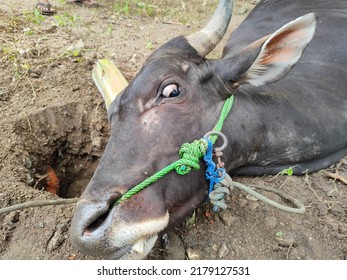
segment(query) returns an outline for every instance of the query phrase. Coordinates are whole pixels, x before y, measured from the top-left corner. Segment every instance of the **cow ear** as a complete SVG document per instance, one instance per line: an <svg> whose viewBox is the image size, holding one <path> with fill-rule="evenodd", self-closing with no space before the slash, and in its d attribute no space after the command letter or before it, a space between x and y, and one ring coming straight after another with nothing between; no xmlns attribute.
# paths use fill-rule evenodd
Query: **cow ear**
<svg viewBox="0 0 347 280"><path fill-rule="evenodd" d="M314 13L310 13L296 19L288 23L272 34L262 38L246 47L238 54L225 61L234 65L230 65L229 80L233 82L235 87L240 84L247 83L255 86L259 86L271 83L277 81L285 76L297 62L301 56L305 48L313 37L316 25L316 18ZM222 68L229 69L225 64ZM223 79L227 78L224 72Z"/></svg>

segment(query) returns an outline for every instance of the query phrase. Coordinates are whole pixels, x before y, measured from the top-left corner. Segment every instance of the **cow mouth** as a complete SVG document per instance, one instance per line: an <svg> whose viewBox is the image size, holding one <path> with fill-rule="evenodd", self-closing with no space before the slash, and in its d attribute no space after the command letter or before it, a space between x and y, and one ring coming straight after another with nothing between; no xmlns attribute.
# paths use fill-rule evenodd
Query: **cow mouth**
<svg viewBox="0 0 347 280"><path fill-rule="evenodd" d="M73 245L80 251L89 255L100 256L106 259L124 259L129 260L134 259L143 259L151 251L158 237L158 233L168 226L169 216L168 212L162 214L162 215L143 220L135 221L132 222L129 216L129 209L118 207L113 204L103 203L92 203L91 201L83 200L77 204L71 225L70 232L70 238Z"/></svg>
<svg viewBox="0 0 347 280"><path fill-rule="evenodd" d="M158 234L154 234L143 238L138 239L135 243L125 246L115 250L112 254L106 254L104 257L108 259L135 260L139 260L145 258L154 246L155 243L158 237ZM93 236L93 233L99 229L107 221L107 217L110 216L111 209L101 216L94 222L84 230L83 235L87 237L89 236Z"/></svg>

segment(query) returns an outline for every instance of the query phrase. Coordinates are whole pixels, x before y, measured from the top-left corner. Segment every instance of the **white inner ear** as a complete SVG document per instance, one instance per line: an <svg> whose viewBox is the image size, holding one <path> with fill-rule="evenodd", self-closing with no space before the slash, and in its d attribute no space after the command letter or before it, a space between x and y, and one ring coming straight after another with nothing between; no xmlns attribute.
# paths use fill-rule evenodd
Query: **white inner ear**
<svg viewBox="0 0 347 280"><path fill-rule="evenodd" d="M254 62L244 75L243 79L247 82L255 86L259 86L274 82L280 79L286 75L296 63L299 59L308 43L312 40L315 30L316 24L315 15L314 13L310 13L296 19L283 26L274 33L270 35L264 43L258 56Z"/></svg>

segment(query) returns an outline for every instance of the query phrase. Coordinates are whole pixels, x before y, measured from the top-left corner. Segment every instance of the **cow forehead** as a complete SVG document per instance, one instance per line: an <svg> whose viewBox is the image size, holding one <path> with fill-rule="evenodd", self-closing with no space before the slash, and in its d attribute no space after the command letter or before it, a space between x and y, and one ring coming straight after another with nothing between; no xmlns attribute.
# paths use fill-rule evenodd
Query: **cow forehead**
<svg viewBox="0 0 347 280"><path fill-rule="evenodd" d="M154 98L158 92L163 83L179 83L179 80L187 79L187 72L190 67L188 62L179 58L170 56L170 57L159 58L151 61L143 67L139 73L129 85L125 91L122 97L122 103L133 102L134 98L142 98L147 99Z"/></svg>

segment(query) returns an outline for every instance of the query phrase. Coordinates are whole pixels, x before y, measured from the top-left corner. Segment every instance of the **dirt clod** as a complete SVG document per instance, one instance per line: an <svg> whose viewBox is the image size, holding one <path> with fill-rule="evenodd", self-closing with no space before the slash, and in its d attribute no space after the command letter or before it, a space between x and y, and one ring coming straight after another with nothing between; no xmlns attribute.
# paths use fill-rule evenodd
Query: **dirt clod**
<svg viewBox="0 0 347 280"><path fill-rule="evenodd" d="M234 219L234 217L233 217L231 212L227 210L226 210L219 212L219 216L222 221L227 227L231 227Z"/></svg>
<svg viewBox="0 0 347 280"><path fill-rule="evenodd" d="M324 203L320 202L317 203L318 216L324 216L328 214L328 208Z"/></svg>
<svg viewBox="0 0 347 280"><path fill-rule="evenodd" d="M66 238L65 232L66 233L68 229L68 228L66 224L59 224L57 227L57 229L54 234L52 238L50 240L47 246L47 248L50 252L56 249L63 243Z"/></svg>
<svg viewBox="0 0 347 280"><path fill-rule="evenodd" d="M225 244L223 244L219 250L218 255L218 256L220 259L224 259L226 258L230 251L227 245Z"/></svg>
<svg viewBox="0 0 347 280"><path fill-rule="evenodd" d="M266 217L265 220L265 222L268 227L273 229L276 228L276 227L278 223L277 219L275 218L277 217L271 216L270 217Z"/></svg>
<svg viewBox="0 0 347 280"><path fill-rule="evenodd" d="M330 211L334 216L341 217L346 217L346 212L341 205L337 204L333 204L335 205L330 209Z"/></svg>

